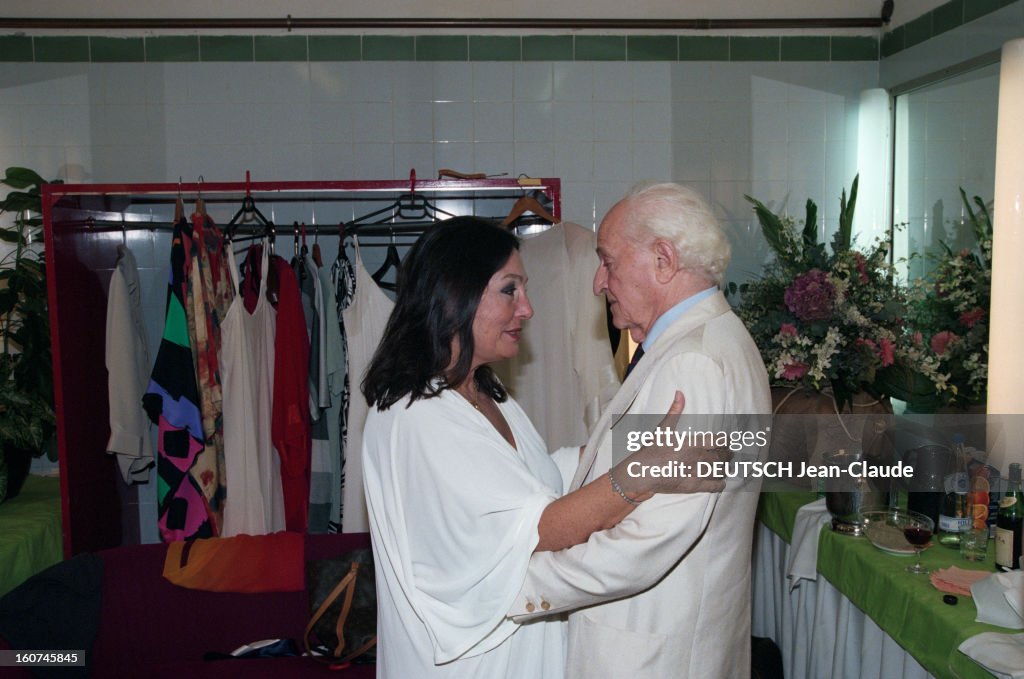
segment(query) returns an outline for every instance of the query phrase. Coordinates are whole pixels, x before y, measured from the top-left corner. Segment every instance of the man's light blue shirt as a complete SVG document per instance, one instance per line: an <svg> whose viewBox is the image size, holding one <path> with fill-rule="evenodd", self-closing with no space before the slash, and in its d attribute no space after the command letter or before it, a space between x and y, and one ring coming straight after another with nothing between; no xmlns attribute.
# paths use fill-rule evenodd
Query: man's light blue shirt
<svg viewBox="0 0 1024 679"><path fill-rule="evenodd" d="M670 325L701 301L718 291L718 287L710 287L683 300L672 307L658 318L642 343L645 354L656 340Z"/></svg>

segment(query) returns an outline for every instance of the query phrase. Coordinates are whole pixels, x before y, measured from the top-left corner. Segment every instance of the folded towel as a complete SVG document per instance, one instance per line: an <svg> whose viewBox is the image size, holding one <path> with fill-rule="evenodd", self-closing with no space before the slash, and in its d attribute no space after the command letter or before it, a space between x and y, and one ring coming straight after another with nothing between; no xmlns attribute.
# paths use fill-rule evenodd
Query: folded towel
<svg viewBox="0 0 1024 679"><path fill-rule="evenodd" d="M956 566L952 566L948 568L935 570L930 575L930 581L937 590L963 596L971 596L971 586L976 582L992 575L991 572L977 570L963 569Z"/></svg>
<svg viewBox="0 0 1024 679"><path fill-rule="evenodd" d="M790 547L787 558L786 570L790 583L790 589L795 588L801 579L815 580L817 576L817 555L821 526L831 520L831 515L826 507L826 500L822 498L801 507L796 514Z"/></svg>
<svg viewBox="0 0 1024 679"><path fill-rule="evenodd" d="M201 539L169 543L162 575L173 584L192 589L225 592L252 592L299 591L304 589L304 535L294 532L280 532L261 536L241 535L231 537Z"/></svg>
<svg viewBox="0 0 1024 679"><path fill-rule="evenodd" d="M959 645L959 650L993 673L998 679L1024 679L1024 634L1017 634L1013 635L993 632L984 632L967 639Z"/></svg>

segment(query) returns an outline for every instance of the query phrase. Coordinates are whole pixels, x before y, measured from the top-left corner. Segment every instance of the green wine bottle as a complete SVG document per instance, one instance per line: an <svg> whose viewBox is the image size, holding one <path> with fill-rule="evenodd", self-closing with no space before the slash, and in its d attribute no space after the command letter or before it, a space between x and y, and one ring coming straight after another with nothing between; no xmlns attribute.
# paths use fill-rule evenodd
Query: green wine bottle
<svg viewBox="0 0 1024 679"><path fill-rule="evenodd" d="M1021 484L1021 464L1012 462L1009 466L1008 486L1000 502L995 532L996 552L995 563L1003 571L1021 569L1022 531L1024 524L1024 491Z"/></svg>

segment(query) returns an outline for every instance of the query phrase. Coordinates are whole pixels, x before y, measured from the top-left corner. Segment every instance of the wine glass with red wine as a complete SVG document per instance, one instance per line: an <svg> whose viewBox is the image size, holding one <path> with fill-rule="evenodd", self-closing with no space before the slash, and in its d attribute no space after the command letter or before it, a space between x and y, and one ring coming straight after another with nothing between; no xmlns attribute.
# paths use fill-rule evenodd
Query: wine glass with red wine
<svg viewBox="0 0 1024 679"><path fill-rule="evenodd" d="M921 552L929 545L934 529L934 522L930 517L911 511L899 512L898 518L900 526L906 539L915 550L916 558L915 564L906 567L906 571L915 574L928 574L929 570L921 565L920 560Z"/></svg>

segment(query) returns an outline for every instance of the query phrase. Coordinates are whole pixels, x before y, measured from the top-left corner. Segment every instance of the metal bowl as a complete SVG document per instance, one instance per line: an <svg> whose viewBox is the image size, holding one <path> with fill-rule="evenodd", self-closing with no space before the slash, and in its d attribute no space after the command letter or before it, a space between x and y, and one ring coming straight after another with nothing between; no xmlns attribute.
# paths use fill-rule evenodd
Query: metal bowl
<svg viewBox="0 0 1024 679"><path fill-rule="evenodd" d="M886 501L887 493L874 487L869 478L854 476L847 471L843 471L839 477L829 477L825 479L825 490L826 506L833 518L832 527L834 531L849 535L859 536L863 533L862 519L862 509L880 506ZM841 470L848 470L851 462L865 460L863 452L860 448L847 448L823 453L823 461L826 465L833 466Z"/></svg>

